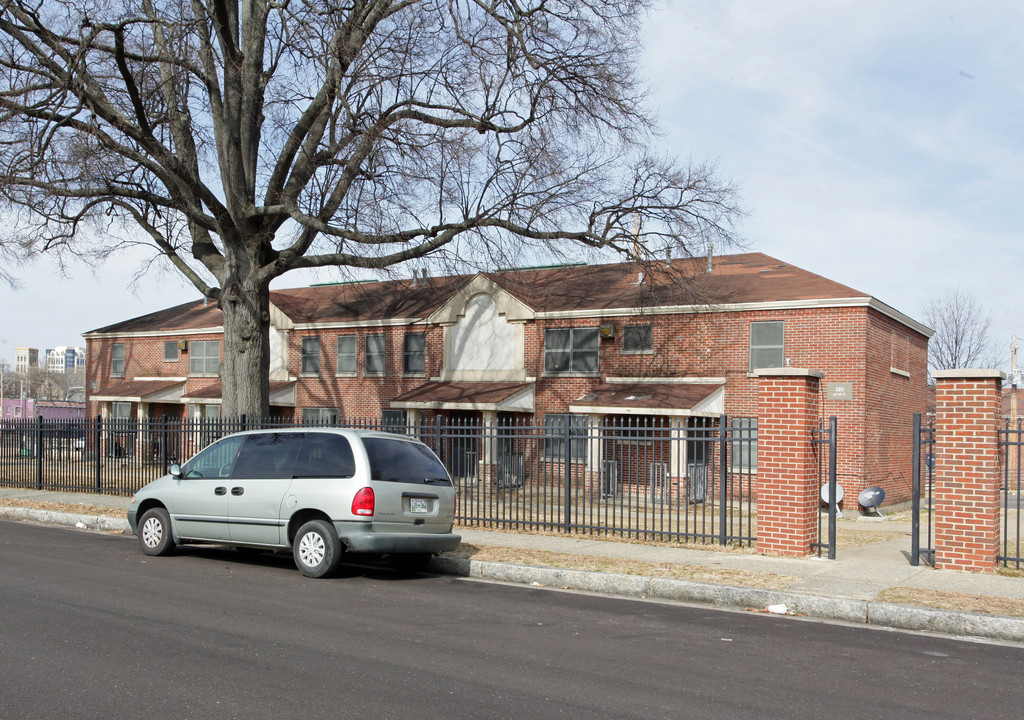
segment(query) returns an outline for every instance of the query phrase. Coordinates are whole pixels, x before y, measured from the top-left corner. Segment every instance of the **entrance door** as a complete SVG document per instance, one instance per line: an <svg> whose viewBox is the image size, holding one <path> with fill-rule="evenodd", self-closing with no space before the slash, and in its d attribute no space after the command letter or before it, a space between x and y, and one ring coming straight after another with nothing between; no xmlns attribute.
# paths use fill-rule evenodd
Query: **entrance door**
<svg viewBox="0 0 1024 720"><path fill-rule="evenodd" d="M686 453L687 461L687 500L691 503L704 503L707 497L708 465L711 449L715 436L715 429L711 418L698 417L689 419L687 429Z"/></svg>

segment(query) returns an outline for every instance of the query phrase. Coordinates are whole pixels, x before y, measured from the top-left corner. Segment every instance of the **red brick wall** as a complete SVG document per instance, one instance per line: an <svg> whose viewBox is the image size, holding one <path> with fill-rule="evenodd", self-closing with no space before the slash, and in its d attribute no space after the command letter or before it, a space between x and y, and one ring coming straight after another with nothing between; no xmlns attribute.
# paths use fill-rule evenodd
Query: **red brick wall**
<svg viewBox="0 0 1024 720"><path fill-rule="evenodd" d="M1000 459L998 447L998 431L1001 406L1001 374L996 371L949 370L935 372L936 388L934 520L936 568L977 571L992 571L995 567L999 544L1000 528L999 490L1000 486Z"/></svg>
<svg viewBox="0 0 1024 720"><path fill-rule="evenodd" d="M861 488L877 484L885 489L890 503L910 499L910 431L913 412L926 410L926 338L866 306L831 308L763 310L705 314L677 313L578 319L541 319L525 325L525 375L536 379L536 415L567 412L568 405L609 377L725 377L725 410L730 416L754 417L758 412L758 381L748 373L751 321L780 320L785 321L785 356L792 366L823 371L818 408L820 420L838 416L838 473L847 498L855 499ZM305 407L337 408L343 420L376 419L393 398L441 374L443 367L443 327L413 325L289 331L287 350L288 374L297 379L295 415ZM87 377L101 388L111 383L109 349L112 342L126 343L126 380L141 376L188 376L188 354L171 364L163 361L163 341L183 339L173 332L164 337L134 337L89 339ZM607 323L616 325L615 339L600 341L600 377L544 376L544 330L549 327L596 326ZM403 338L407 331L426 332L426 373L409 378L402 373ZM388 370L382 378L365 375L365 337L379 332L386 335ZM649 354L623 354L622 326L651 323L654 352ZM352 334L357 338L357 376L337 378L337 335ZM321 338L320 375L300 378L302 338L313 334ZM907 337L906 373L891 372L893 332ZM832 401L825 396L829 382L850 382L854 391L851 401ZM214 382L208 379L188 378L187 392ZM188 336L189 340L220 339L217 335ZM98 413L97 403L89 403L89 414Z"/></svg>
<svg viewBox="0 0 1024 720"><path fill-rule="evenodd" d="M818 425L820 396L819 379L815 374L805 372L801 375L787 376L769 376L760 378L759 419L759 466L758 485L757 548L759 553L801 556L809 554L812 543L816 541L820 498L818 484L817 460L811 443L812 431Z"/></svg>

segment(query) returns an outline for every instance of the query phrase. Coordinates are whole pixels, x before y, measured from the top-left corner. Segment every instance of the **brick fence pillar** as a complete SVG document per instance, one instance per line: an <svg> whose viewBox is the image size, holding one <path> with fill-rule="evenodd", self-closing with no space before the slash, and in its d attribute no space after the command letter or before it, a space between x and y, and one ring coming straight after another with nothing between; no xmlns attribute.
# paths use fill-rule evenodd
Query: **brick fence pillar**
<svg viewBox="0 0 1024 720"><path fill-rule="evenodd" d="M936 370L932 374L936 382L935 461L934 498L932 498L936 568L975 571L991 571L995 568L1000 536L1000 464L998 436L1002 383L1005 376L1000 370Z"/></svg>
<svg viewBox="0 0 1024 720"><path fill-rule="evenodd" d="M759 370L757 517L757 547L759 553L803 556L811 553L811 544L817 541L820 496L817 460L812 442L819 420L819 383L825 374L819 371L796 368L775 368Z"/></svg>

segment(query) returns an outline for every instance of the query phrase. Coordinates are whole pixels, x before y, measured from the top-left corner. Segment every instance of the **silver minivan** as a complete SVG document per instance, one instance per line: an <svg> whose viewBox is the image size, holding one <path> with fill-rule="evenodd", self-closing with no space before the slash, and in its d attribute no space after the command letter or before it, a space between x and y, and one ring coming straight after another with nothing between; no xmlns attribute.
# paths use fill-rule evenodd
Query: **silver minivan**
<svg viewBox="0 0 1024 720"><path fill-rule="evenodd" d="M300 571L309 578L333 575L345 552L388 556L404 571L424 569L433 554L457 548L462 538L452 532L456 501L451 479L441 462L426 445L410 437L381 432L332 428L291 428L241 432L225 436L136 493L127 514L130 526L146 555L167 555L181 543L215 543L255 549L290 550Z"/></svg>

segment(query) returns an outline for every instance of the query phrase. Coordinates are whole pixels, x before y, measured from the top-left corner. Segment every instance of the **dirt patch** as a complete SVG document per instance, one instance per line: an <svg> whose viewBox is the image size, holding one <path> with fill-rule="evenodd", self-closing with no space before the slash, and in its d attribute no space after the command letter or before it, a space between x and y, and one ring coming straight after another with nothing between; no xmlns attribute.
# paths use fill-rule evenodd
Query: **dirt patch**
<svg viewBox="0 0 1024 720"><path fill-rule="evenodd" d="M884 591L876 596L875 600L893 603L928 607L937 609L1018 617L1024 617L1024 600L1011 598L915 588L897 587Z"/></svg>
<svg viewBox="0 0 1024 720"><path fill-rule="evenodd" d="M486 561L631 575L688 580L705 583L746 586L770 589L782 589L796 581L795 577L772 573L711 568L670 563L656 563L625 559L577 555L527 549L463 544L456 550L444 554L445 556Z"/></svg>

